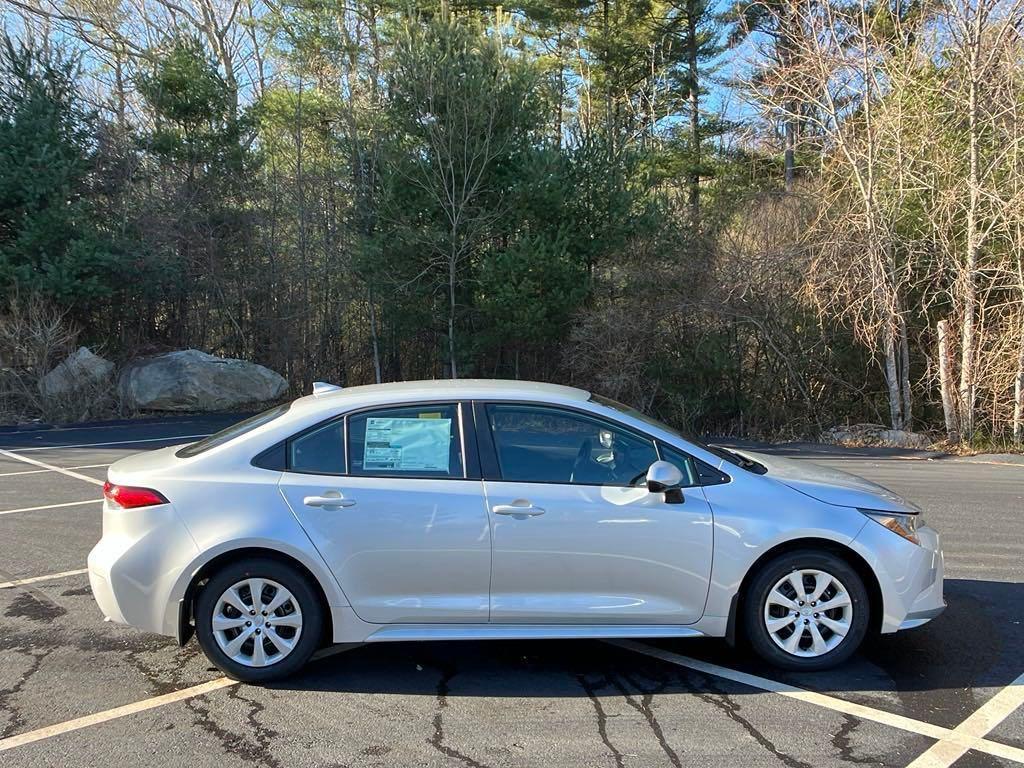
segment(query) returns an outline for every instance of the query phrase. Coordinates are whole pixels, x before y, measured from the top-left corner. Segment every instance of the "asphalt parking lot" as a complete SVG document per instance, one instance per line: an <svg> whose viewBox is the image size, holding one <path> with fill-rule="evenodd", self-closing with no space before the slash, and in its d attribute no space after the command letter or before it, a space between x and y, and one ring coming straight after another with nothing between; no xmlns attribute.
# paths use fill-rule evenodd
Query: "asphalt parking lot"
<svg viewBox="0 0 1024 768"><path fill-rule="evenodd" d="M841 669L815 675L781 674L714 640L613 643L594 641L388 644L334 650L294 679L264 689L234 684L208 665L194 641L179 649L173 640L103 622L89 591L84 558L100 536L100 488L108 464L132 453L196 439L239 417L225 416L98 425L75 429L0 432L0 766L364 766L826 766L847 763L921 768L1024 765L1024 467L948 460L918 460L860 452L789 451L878 481L918 502L944 537L949 609L922 629L877 639Z"/></svg>

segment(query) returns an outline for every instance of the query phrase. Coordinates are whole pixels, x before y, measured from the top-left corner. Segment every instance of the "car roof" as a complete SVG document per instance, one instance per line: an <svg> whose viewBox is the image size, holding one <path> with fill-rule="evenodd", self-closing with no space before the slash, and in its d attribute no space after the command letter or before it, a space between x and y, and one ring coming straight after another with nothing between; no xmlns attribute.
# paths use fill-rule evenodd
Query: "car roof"
<svg viewBox="0 0 1024 768"><path fill-rule="evenodd" d="M487 379L444 379L385 383L342 388L300 398L293 403L292 410L330 410L356 403L371 405L377 403L445 399L513 399L565 401L588 401L591 393L575 387L530 381Z"/></svg>

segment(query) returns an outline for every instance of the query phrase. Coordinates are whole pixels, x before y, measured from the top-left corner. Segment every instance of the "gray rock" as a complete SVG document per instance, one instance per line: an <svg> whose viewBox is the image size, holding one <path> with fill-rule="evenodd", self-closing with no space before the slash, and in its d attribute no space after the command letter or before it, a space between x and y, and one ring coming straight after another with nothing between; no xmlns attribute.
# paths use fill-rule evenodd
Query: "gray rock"
<svg viewBox="0 0 1024 768"><path fill-rule="evenodd" d="M915 449L923 449L931 447L932 441L927 435L904 430L898 430L886 429L878 433L878 438L883 444L895 447Z"/></svg>
<svg viewBox="0 0 1024 768"><path fill-rule="evenodd" d="M286 379L264 366L242 360L221 358L191 348L134 361L122 371L119 380L119 389L123 402L130 407L143 410L176 411L216 411L281 398L288 389Z"/></svg>
<svg viewBox="0 0 1024 768"><path fill-rule="evenodd" d="M857 424L855 425L833 427L825 432L822 437L823 441L843 445L864 445L881 446L914 449L928 449L933 442L927 435L904 430L898 430L888 429L881 425L873 424Z"/></svg>
<svg viewBox="0 0 1024 768"><path fill-rule="evenodd" d="M115 368L115 364L93 353L86 347L82 346L40 379L39 386L40 393L46 398L57 398L67 396L86 387L102 384L106 380L110 378Z"/></svg>

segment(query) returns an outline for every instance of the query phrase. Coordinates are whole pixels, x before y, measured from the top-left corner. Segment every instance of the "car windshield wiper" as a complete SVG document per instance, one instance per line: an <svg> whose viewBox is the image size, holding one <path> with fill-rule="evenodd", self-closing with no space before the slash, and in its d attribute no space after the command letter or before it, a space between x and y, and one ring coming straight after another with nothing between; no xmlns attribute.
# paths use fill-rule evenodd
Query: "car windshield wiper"
<svg viewBox="0 0 1024 768"><path fill-rule="evenodd" d="M760 474L765 474L768 470L763 464L742 455L736 452L719 445L711 445L710 448L718 455L744 469Z"/></svg>

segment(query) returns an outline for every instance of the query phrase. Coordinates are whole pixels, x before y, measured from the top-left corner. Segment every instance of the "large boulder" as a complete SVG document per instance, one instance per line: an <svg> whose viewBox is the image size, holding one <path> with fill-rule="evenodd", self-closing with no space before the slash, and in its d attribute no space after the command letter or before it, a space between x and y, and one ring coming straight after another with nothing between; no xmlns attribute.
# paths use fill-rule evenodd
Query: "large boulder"
<svg viewBox="0 0 1024 768"><path fill-rule="evenodd" d="M115 364L95 354L86 347L82 346L66 358L53 369L42 377L39 382L40 394L47 398L59 398L68 396L78 391L102 384L110 378L115 368Z"/></svg>
<svg viewBox="0 0 1024 768"><path fill-rule="evenodd" d="M123 370L119 379L119 389L123 402L130 407L142 410L177 411L216 411L230 409L247 404L273 400L282 397L288 389L287 381L277 373L263 366L242 360L221 358L191 348L134 361Z"/></svg>

